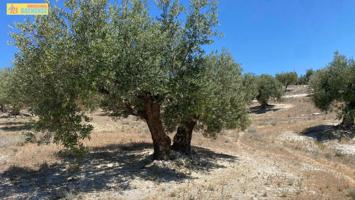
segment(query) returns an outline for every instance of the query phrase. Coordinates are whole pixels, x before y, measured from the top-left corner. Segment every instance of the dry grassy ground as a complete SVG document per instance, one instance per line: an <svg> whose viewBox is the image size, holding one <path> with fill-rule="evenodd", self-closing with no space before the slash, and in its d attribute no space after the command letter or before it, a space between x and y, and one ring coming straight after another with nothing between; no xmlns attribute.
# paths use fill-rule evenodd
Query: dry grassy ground
<svg viewBox="0 0 355 200"><path fill-rule="evenodd" d="M88 156L74 163L71 158L60 153L63 147L52 144L48 145L38 145L32 142L26 142L25 134L30 128L28 115L15 118L0 114L0 199L57 199L61 198L72 199L355 199L355 139L332 140L316 134L321 130L331 129L332 125L337 123L335 113L323 114L311 104L310 98L303 94L307 93L305 86L292 87L283 101L265 110L258 109L257 104L251 106L252 125L244 132L233 130L224 131L217 139L204 138L199 132L194 133L193 141L194 149L193 160L174 154L178 158L173 161L151 161L150 156L152 152L150 135L145 123L132 117L115 121L101 112L94 112L92 116L95 129L90 140L84 142L89 148Z"/></svg>

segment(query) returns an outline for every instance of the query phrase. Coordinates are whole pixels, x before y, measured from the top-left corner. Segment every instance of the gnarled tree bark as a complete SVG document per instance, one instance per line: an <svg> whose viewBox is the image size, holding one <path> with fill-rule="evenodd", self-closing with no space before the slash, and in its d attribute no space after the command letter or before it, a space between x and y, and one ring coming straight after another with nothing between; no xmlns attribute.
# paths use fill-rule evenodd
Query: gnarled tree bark
<svg viewBox="0 0 355 200"><path fill-rule="evenodd" d="M187 155L190 155L191 153L191 145L192 133L194 128L196 124L196 120L189 120L184 122L178 127L176 135L174 136L172 148L175 151L177 151Z"/></svg>
<svg viewBox="0 0 355 200"><path fill-rule="evenodd" d="M164 130L163 127L160 114L160 104L153 101L155 100L150 96L145 96L144 99L144 108L145 112L144 117L148 125L152 138L153 142L154 150L153 158L157 160L166 160L170 159L171 141L171 140Z"/></svg>
<svg viewBox="0 0 355 200"><path fill-rule="evenodd" d="M354 114L346 113L343 117L343 119L340 125L341 127L346 128L350 128L354 127ZM353 113L355 109L355 101L350 102L347 106L349 110L350 109Z"/></svg>

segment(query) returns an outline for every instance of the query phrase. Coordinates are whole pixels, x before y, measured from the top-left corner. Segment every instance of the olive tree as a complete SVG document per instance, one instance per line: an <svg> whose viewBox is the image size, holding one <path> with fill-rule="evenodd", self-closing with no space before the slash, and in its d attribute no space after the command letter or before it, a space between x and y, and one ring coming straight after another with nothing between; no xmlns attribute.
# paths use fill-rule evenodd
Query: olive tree
<svg viewBox="0 0 355 200"><path fill-rule="evenodd" d="M239 118L246 118L242 107L243 101L238 102L236 97L227 97L219 102L216 100L205 106L203 99L220 98L221 93L217 96L218 91L213 89L213 95L202 90L200 84L211 80L205 78L211 66L205 57L202 46L212 43L211 37L215 35L214 27L216 23L216 5L214 1L202 0L192 0L186 8L177 1L162 0L157 3L163 14L157 18L151 17L143 0L126 0L116 5L108 5L105 0L91 1L69 0L65 3L66 9L61 9L53 6L49 16L36 18L34 22L29 21L17 25L19 31L12 35L19 50L15 60L15 75L19 82L19 91L22 100L38 118L36 128L53 135L55 141L70 149L77 150L83 147L80 140L88 137L92 128L86 113L99 105L114 116L121 117L134 114L147 122L153 141L155 159L169 159L171 140L166 133L168 128L184 126L185 120L192 120L196 113L199 121L206 121L209 132L215 132L224 127L242 126ZM168 116L169 111L165 111L172 107L178 102L189 102L190 99L196 99L195 103L181 104L174 116L162 118L162 114ZM220 84L228 81L231 77L225 76L226 80L214 80L215 88L221 88ZM221 110L229 111L235 109L239 111L232 115L225 111L226 116L221 116ZM238 81L239 73L231 73L236 75ZM194 93L195 85L198 90Z"/></svg>
<svg viewBox="0 0 355 200"><path fill-rule="evenodd" d="M286 90L288 86L292 84L295 84L297 81L297 77L298 77L296 72L286 72L284 73L280 73L275 76L278 81L282 83L285 87Z"/></svg>
<svg viewBox="0 0 355 200"><path fill-rule="evenodd" d="M316 106L321 109L327 111L334 108L338 107L340 112L339 117L342 121L341 126L346 128L350 128L354 126L355 110L355 62L336 52L334 56L333 61L328 64L325 68L318 71L313 75L310 81L310 85L313 90L313 94L312 99ZM336 102L341 103L341 106L336 106Z"/></svg>
<svg viewBox="0 0 355 200"><path fill-rule="evenodd" d="M305 76L306 78L306 82L308 83L311 77L314 73L314 70L312 69L308 69L306 72Z"/></svg>
<svg viewBox="0 0 355 200"><path fill-rule="evenodd" d="M113 23L109 24L109 46L115 46L118 42L122 45L110 49L112 57L107 58L112 62L108 65L105 82L101 84L100 89L105 95L104 105L106 109L116 116L135 115L146 121L152 135L154 150L154 157L158 159L168 159L171 147L171 140L166 133L166 127L168 123L163 121L162 113L166 114L165 109L182 96L186 102L191 96L178 93L178 88L183 84L185 90L194 91L193 84L188 83L201 73L200 65L204 52L201 46L212 43L210 37L214 35L213 27L216 23L216 9L214 1L194 0L186 10L185 17L180 16L184 7L176 1L159 1L158 6L163 12L157 20L152 20L144 9L143 4L134 3L130 11L127 7L119 8L113 13L120 13L112 16ZM131 23L121 23L127 20Z"/></svg>
<svg viewBox="0 0 355 200"><path fill-rule="evenodd" d="M281 83L276 79L273 76L264 74L258 77L256 83L257 81L257 94L256 98L261 105L261 107L266 107L268 106L268 102L270 98L276 99L276 100L280 99L283 93L283 87Z"/></svg>

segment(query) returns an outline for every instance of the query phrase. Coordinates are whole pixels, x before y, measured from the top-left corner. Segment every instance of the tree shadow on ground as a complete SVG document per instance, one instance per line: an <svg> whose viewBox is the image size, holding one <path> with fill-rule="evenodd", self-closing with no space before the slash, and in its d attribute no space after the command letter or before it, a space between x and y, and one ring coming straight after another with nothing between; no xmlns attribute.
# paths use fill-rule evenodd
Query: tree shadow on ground
<svg viewBox="0 0 355 200"><path fill-rule="evenodd" d="M29 123L22 123L22 125L16 124L8 124L7 126L1 127L0 126L0 130L7 132L17 131L21 131L30 130L33 128L33 124Z"/></svg>
<svg viewBox="0 0 355 200"><path fill-rule="evenodd" d="M8 126L19 125L23 125L27 123L25 122L0 122L0 126Z"/></svg>
<svg viewBox="0 0 355 200"><path fill-rule="evenodd" d="M21 113L23 112L16 114L12 114L7 112L3 113L0 112L0 120L1 118L4 119L16 118L21 117L33 117L33 115L26 113Z"/></svg>
<svg viewBox="0 0 355 200"><path fill-rule="evenodd" d="M275 108L275 105L268 105L266 106L254 106L249 108L250 112L250 113L259 114L263 114L270 111L274 112L280 110L279 108Z"/></svg>
<svg viewBox="0 0 355 200"><path fill-rule="evenodd" d="M68 193L73 193L109 190L122 191L130 189L132 180L147 180L155 182L168 182L172 181L177 182L194 178L187 173L181 172L175 167L186 161L180 162L179 159L168 161L153 161L150 154L152 148L151 144L145 143L132 143L134 144L111 145L92 149L85 158L74 163L72 159L67 157L59 163L49 166L44 164L37 170L19 167L12 167L0 174L0 199L8 197L18 199L55 199L64 197ZM194 153L187 168L194 171L206 172L218 168L226 167L218 163L217 161L236 162L238 157L219 153L200 147L194 147Z"/></svg>
<svg viewBox="0 0 355 200"><path fill-rule="evenodd" d="M329 125L319 125L311 127L310 127L302 131L301 134L312 138L320 142L337 139L339 140L343 138L353 138L355 135L355 130L347 130L343 129L339 126Z"/></svg>

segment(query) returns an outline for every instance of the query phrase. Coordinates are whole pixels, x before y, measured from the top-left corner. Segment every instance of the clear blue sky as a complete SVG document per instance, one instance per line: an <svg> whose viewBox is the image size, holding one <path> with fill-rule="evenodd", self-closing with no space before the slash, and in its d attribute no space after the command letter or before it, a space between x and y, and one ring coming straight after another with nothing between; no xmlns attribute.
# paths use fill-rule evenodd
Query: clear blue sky
<svg viewBox="0 0 355 200"><path fill-rule="evenodd" d="M219 23L218 30L224 34L223 38L218 38L214 44L206 49L209 51L225 48L231 52L237 62L241 63L244 71L258 74L265 73L273 74L278 72L294 70L299 73L304 73L306 69L311 68L317 69L327 64L332 58L333 52L337 50L350 57L354 57L355 53L355 0L220 0L219 5ZM0 5L0 67L10 66L17 48L6 44L10 40L9 33L12 29L8 26L15 22L24 20L24 16L6 16L6 3L15 2L44 2L40 0L1 0Z"/></svg>

